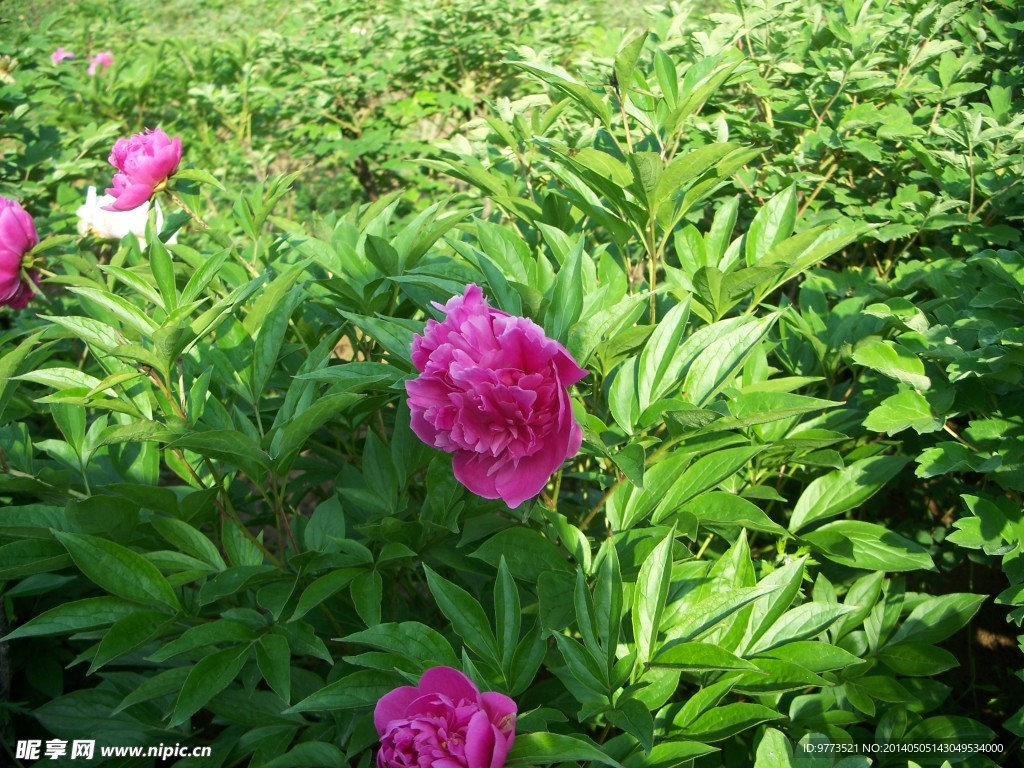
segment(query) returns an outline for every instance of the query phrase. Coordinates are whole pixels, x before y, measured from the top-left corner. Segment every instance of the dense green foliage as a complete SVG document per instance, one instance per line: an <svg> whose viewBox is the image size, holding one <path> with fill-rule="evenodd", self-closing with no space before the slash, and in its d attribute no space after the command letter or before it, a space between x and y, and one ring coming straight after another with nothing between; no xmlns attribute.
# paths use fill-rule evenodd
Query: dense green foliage
<svg viewBox="0 0 1024 768"><path fill-rule="evenodd" d="M158 34L140 4L76 4L65 15L15 21L0 57L0 194L22 200L45 239L48 276L28 310L0 313L0 590L7 633L0 647L0 752L24 738L95 738L107 744L212 744L214 756L178 766L372 766L378 737L370 712L380 696L436 665L460 667L483 688L512 695L520 712L510 766L821 766L1010 764L1024 735L1018 630L1024 618L1024 252L1020 179L1024 172L1023 13L1011 2L847 2L833 8L803 0L668 5L628 33L565 2L387 2L374 5L308 1L224 40L211 15ZM513 508L469 494L453 477L450 458L413 435L405 393L413 334L469 282L482 286L496 308L537 321L590 373L572 392L585 443L536 500ZM163 229L113 243L73 236L85 185L107 186L113 140L156 124L183 140L186 167L172 179ZM961 745L956 751L866 753L868 744ZM111 48L115 66L90 78L85 56ZM59 44L78 55L55 66L48 57Z"/></svg>

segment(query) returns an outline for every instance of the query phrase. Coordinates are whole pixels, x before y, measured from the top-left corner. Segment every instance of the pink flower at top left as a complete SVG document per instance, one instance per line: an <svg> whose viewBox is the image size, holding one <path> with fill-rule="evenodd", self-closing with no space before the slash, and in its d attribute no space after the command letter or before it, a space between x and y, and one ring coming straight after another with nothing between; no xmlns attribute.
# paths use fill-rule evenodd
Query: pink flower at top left
<svg viewBox="0 0 1024 768"><path fill-rule="evenodd" d="M24 257L38 244L39 240L33 219L17 201L0 197L0 306L9 306L16 309L24 308L32 297L34 292L27 278L36 279L36 274L24 270Z"/></svg>
<svg viewBox="0 0 1024 768"><path fill-rule="evenodd" d="M177 169L182 157L182 147L180 137L170 137L159 128L132 135L129 139L120 139L115 143L108 161L117 169L110 187L105 192L116 199L103 209L114 211L126 211L135 209L150 200L156 192L164 188L168 179Z"/></svg>

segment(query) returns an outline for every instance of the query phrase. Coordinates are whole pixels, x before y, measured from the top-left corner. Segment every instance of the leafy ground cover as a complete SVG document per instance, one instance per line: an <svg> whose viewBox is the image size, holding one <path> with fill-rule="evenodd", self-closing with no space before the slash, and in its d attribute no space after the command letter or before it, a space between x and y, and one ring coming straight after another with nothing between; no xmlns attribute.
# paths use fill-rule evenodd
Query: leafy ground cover
<svg viewBox="0 0 1024 768"><path fill-rule="evenodd" d="M1019 626L1024 618L1024 468L1021 28L1024 14L1013 2L845 2L834 7L797 0L582 9L571 2L203 3L38 5L6 18L0 89L0 313L0 714L0 749L15 766L34 762L22 743L94 738L99 746L209 745L211 756L177 759L180 766L399 766L446 759L456 766L819 766L1015 764L1024 730ZM109 188L116 143L117 191L137 183L156 202L114 220L86 200L86 187ZM150 765L153 758L95 756L109 765Z"/></svg>

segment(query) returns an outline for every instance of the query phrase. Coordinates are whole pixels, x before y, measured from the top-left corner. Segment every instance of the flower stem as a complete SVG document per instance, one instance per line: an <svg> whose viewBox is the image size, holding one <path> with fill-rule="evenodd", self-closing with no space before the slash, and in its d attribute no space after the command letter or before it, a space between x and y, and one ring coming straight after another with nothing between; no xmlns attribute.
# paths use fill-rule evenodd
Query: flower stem
<svg viewBox="0 0 1024 768"><path fill-rule="evenodd" d="M185 204L183 200L173 190L168 190L168 193L176 204L187 214L203 229L209 229L209 227L199 215Z"/></svg>

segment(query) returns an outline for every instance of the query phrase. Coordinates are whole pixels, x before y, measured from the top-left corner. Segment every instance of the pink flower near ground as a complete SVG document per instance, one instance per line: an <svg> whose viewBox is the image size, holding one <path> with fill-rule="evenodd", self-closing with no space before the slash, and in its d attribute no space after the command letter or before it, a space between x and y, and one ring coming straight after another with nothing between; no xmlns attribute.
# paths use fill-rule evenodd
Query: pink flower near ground
<svg viewBox="0 0 1024 768"><path fill-rule="evenodd" d="M377 768L502 768L514 740L517 706L513 700L500 693L481 693L462 672L448 667L436 667L425 671L416 687L402 686L383 696L378 702L374 712L374 723L382 742L377 757Z"/></svg>
<svg viewBox="0 0 1024 768"><path fill-rule="evenodd" d="M16 309L25 307L34 294L22 268L24 257L39 241L33 219L18 202L0 196L0 306L6 305ZM29 273L28 277L36 280L35 274Z"/></svg>
<svg viewBox="0 0 1024 768"><path fill-rule="evenodd" d="M134 209L151 199L154 193L162 189L168 178L177 170L182 154L181 140L177 137L171 138L162 130L158 128L134 135L127 139L118 139L113 148L108 161L118 170L112 180L112 187L106 189L106 194L113 196L116 201L102 208L113 211L125 211Z"/></svg>
<svg viewBox="0 0 1024 768"><path fill-rule="evenodd" d="M582 444L582 432L573 415L567 388L587 375L562 345L546 336L535 322L490 308L478 286L470 284L463 295L451 298L442 309L448 317L442 322L428 320L423 336L417 334L412 345L412 361L422 375L406 383L413 432L425 443L453 454L454 476L473 493L485 498L500 498L511 508L538 494L565 459L576 454Z"/></svg>
<svg viewBox="0 0 1024 768"><path fill-rule="evenodd" d="M70 59L75 57L74 53L66 50L62 47L58 47L51 55L51 59L54 65L59 65L64 59Z"/></svg>
<svg viewBox="0 0 1024 768"><path fill-rule="evenodd" d="M88 70L87 71L90 76L95 76L98 70L101 75L114 61L112 51L102 51L90 58Z"/></svg>

